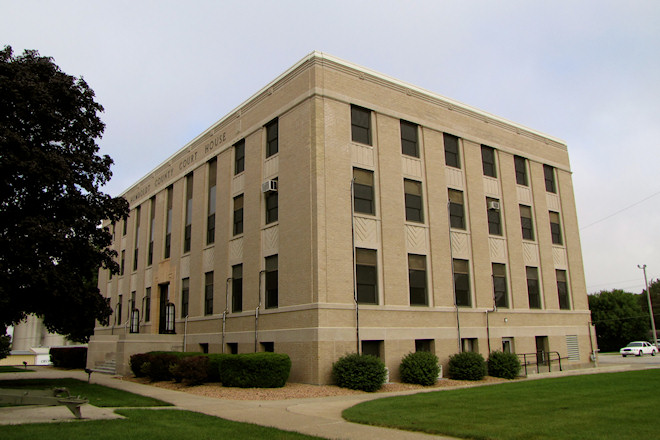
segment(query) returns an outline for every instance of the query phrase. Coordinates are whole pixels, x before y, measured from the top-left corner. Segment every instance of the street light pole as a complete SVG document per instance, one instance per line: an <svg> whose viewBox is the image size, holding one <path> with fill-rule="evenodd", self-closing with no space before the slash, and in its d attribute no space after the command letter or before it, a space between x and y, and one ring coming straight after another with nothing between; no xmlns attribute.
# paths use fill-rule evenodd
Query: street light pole
<svg viewBox="0 0 660 440"><path fill-rule="evenodd" d="M646 264L643 265L638 265L638 268L642 269L644 274L646 290L647 297L652 328L654 344L658 348L658 344L656 330L652 305L651 301L646 272Z"/></svg>

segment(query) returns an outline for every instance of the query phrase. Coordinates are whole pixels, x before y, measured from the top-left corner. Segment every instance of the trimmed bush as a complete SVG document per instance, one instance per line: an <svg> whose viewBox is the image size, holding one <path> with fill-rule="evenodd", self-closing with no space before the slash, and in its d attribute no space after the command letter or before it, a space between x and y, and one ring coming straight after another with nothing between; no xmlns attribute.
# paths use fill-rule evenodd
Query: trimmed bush
<svg viewBox="0 0 660 440"><path fill-rule="evenodd" d="M520 360L516 354L512 353L505 353L501 351L495 351L490 354L487 364L488 368L488 373L490 376L510 379L514 379L519 375L521 368Z"/></svg>
<svg viewBox="0 0 660 440"><path fill-rule="evenodd" d="M195 385L199 385L208 381L209 360L207 356L200 355L202 356L191 356L179 358L176 363L170 366L170 370L176 382L182 382L190 386Z"/></svg>
<svg viewBox="0 0 660 440"><path fill-rule="evenodd" d="M227 387L256 388L273 388L282 387L285 385L290 373L291 363L289 356L285 354L268 352L257 353L229 355L221 359L221 364L219 368L222 385Z"/></svg>
<svg viewBox="0 0 660 440"><path fill-rule="evenodd" d="M139 353L130 356L129 363L131 370L136 377L145 377L146 375L142 370L143 365L150 360L150 355L146 353Z"/></svg>
<svg viewBox="0 0 660 440"><path fill-rule="evenodd" d="M170 353L155 353L157 354L148 353L148 360L142 364L141 371L152 381L163 381L172 380L173 376L170 369L170 366L176 364L178 357Z"/></svg>
<svg viewBox="0 0 660 440"><path fill-rule="evenodd" d="M58 368L73 369L82 369L86 368L87 352L87 347L51 347L49 353L54 366Z"/></svg>
<svg viewBox="0 0 660 440"><path fill-rule="evenodd" d="M208 382L221 382L221 374L222 364L225 359L232 356L236 356L231 354L218 353L216 354L207 354L208 360L208 373L207 371Z"/></svg>
<svg viewBox="0 0 660 440"><path fill-rule="evenodd" d="M487 369L486 362L481 354L474 352L463 352L451 356L449 360L448 374L451 379L477 381L483 379L487 373Z"/></svg>
<svg viewBox="0 0 660 440"><path fill-rule="evenodd" d="M418 384L426 386L434 385L437 381L439 375L440 369L438 365L438 358L432 353L424 351L410 353L403 358L399 368L402 382L407 383Z"/></svg>
<svg viewBox="0 0 660 440"><path fill-rule="evenodd" d="M353 353L340 358L332 367L332 375L336 383L340 387L371 392L379 390L385 382L386 376L386 369L384 363L377 357L370 355L364 355Z"/></svg>

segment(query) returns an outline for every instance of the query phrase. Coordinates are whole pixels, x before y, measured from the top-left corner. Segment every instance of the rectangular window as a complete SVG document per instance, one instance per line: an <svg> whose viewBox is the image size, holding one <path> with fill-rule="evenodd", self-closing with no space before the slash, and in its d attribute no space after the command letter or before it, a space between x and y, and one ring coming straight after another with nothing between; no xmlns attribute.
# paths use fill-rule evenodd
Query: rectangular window
<svg viewBox="0 0 660 440"><path fill-rule="evenodd" d="M227 343L228 350L230 354L238 354L238 343Z"/></svg>
<svg viewBox="0 0 660 440"><path fill-rule="evenodd" d="M415 352L428 352L433 353L434 351L434 340L432 339L416 339L415 342Z"/></svg>
<svg viewBox="0 0 660 440"><path fill-rule="evenodd" d="M566 272L565 270L556 270L557 290L558 291L559 305L560 309L565 310L570 310L570 305L568 288Z"/></svg>
<svg viewBox="0 0 660 440"><path fill-rule="evenodd" d="M351 127L352 141L370 145L372 144L371 139L371 111L367 109L353 105L351 107Z"/></svg>
<svg viewBox="0 0 660 440"><path fill-rule="evenodd" d="M496 235L501 236L502 234L501 218L500 211L500 204L499 200L491 198L486 198L487 206L488 229L490 235Z"/></svg>
<svg viewBox="0 0 660 440"><path fill-rule="evenodd" d="M532 211L530 206L523 205L519 205L522 231L522 235L523 239L528 240L534 240L534 234L532 216Z"/></svg>
<svg viewBox="0 0 660 440"><path fill-rule="evenodd" d="M216 196L217 188L216 184L217 178L217 159L213 158L208 164L209 177L208 182L207 221L207 235L206 244L213 244L215 240L215 225L216 203Z"/></svg>
<svg viewBox="0 0 660 440"><path fill-rule="evenodd" d="M493 290L494 294L494 302L496 307L501 308L508 308L507 282L506 275L506 267L504 264L492 263Z"/></svg>
<svg viewBox="0 0 660 440"><path fill-rule="evenodd" d="M526 162L527 162L525 158L518 156L514 156L514 160L516 180L517 184L524 186L528 186L527 167Z"/></svg>
<svg viewBox="0 0 660 440"><path fill-rule="evenodd" d="M481 145L482 160L483 174L486 176L497 177L496 171L495 160L495 152L493 148L485 145Z"/></svg>
<svg viewBox="0 0 660 440"><path fill-rule="evenodd" d="M262 342L260 343L263 352L274 352L274 342Z"/></svg>
<svg viewBox="0 0 660 440"><path fill-rule="evenodd" d="M459 146L458 137L444 132L443 137L444 143L445 161L446 165L452 167L460 169L461 167L459 151Z"/></svg>
<svg viewBox="0 0 660 440"><path fill-rule="evenodd" d="M125 236L127 233L127 226L128 220L127 218L123 220L122 235L123 236Z"/></svg>
<svg viewBox="0 0 660 440"><path fill-rule="evenodd" d="M189 278L182 279L181 303L181 318L187 317L189 313Z"/></svg>
<svg viewBox="0 0 660 440"><path fill-rule="evenodd" d="M147 287L145 292L144 309L144 318L145 322L149 322L150 321L151 301L151 287Z"/></svg>
<svg viewBox="0 0 660 440"><path fill-rule="evenodd" d="M554 167L547 165L543 165L545 185L546 191L552 193L556 193L556 185L554 171Z"/></svg>
<svg viewBox="0 0 660 440"><path fill-rule="evenodd" d="M140 222L141 208L139 205L136 209L135 214L136 218L135 223L135 233L134 246L133 267L133 271L136 271L138 268L139 245L140 227Z"/></svg>
<svg viewBox="0 0 660 440"><path fill-rule="evenodd" d="M265 296L266 308L277 308L279 304L278 291L278 256L276 255L265 258Z"/></svg>
<svg viewBox="0 0 660 440"><path fill-rule="evenodd" d="M454 284L455 296L455 304L459 306L471 307L470 283L469 276L469 261L460 259L454 259L453 262Z"/></svg>
<svg viewBox="0 0 660 440"><path fill-rule="evenodd" d="M359 304L378 304L377 274L377 250L366 249L356 248L356 269L357 299Z"/></svg>
<svg viewBox="0 0 660 440"><path fill-rule="evenodd" d="M242 290L243 279L242 268L242 264L232 266L232 312L234 313L242 311Z"/></svg>
<svg viewBox="0 0 660 440"><path fill-rule="evenodd" d="M267 141L266 150L266 158L278 153L279 149L278 140L278 120L277 118L270 122L266 126L266 143Z"/></svg>
<svg viewBox="0 0 660 440"><path fill-rule="evenodd" d="M186 176L186 201L185 222L184 235L183 252L185 253L190 251L191 245L191 231L192 221L193 199L193 174L191 173Z"/></svg>
<svg viewBox="0 0 660 440"><path fill-rule="evenodd" d="M505 353L515 353L514 344L514 338L510 337L503 337L502 340L502 351Z"/></svg>
<svg viewBox="0 0 660 440"><path fill-rule="evenodd" d="M422 187L421 182L405 179L404 180L405 206L406 216L406 220L409 221L423 223L424 221L422 195Z"/></svg>
<svg viewBox="0 0 660 440"><path fill-rule="evenodd" d="M426 274L426 256L422 255L408 254L409 280L409 293L410 305L419 305L424 306L428 305Z"/></svg>
<svg viewBox="0 0 660 440"><path fill-rule="evenodd" d="M400 124L401 138L401 142L402 154L418 158L420 157L419 153L418 136L418 125L401 119Z"/></svg>
<svg viewBox="0 0 660 440"><path fill-rule="evenodd" d="M121 251L120 270L120 275L124 275L125 269L125 250L123 250Z"/></svg>
<svg viewBox="0 0 660 440"><path fill-rule="evenodd" d="M156 200L155 196L150 199L150 211L149 234L149 238L148 253L147 264L148 266L152 265L153 261L153 255L155 223Z"/></svg>
<svg viewBox="0 0 660 440"><path fill-rule="evenodd" d="M477 352L479 351L478 346L478 339L476 338L461 338L461 347L463 352Z"/></svg>
<svg viewBox="0 0 660 440"><path fill-rule="evenodd" d="M234 145L234 175L237 175L243 172L245 168L245 141L246 140L242 139Z"/></svg>
<svg viewBox="0 0 660 440"><path fill-rule="evenodd" d="M465 224L464 201L463 192L458 190L448 189L449 204L449 208L450 224L451 228L466 230Z"/></svg>
<svg viewBox="0 0 660 440"><path fill-rule="evenodd" d="M235 236L243 233L243 195L240 195L234 198L233 224L233 235Z"/></svg>
<svg viewBox="0 0 660 440"><path fill-rule="evenodd" d="M526 267L527 285L529 305L529 309L540 309L541 305L539 285L538 272L538 268L534 267Z"/></svg>
<svg viewBox="0 0 660 440"><path fill-rule="evenodd" d="M123 295L118 295L118 301L116 309L116 325L118 325L118 326L122 324L122 315L123 299Z"/></svg>
<svg viewBox="0 0 660 440"><path fill-rule="evenodd" d="M170 258L171 246L172 223L173 209L173 187L169 186L167 189L167 199L166 224L166 231L164 249L164 259Z"/></svg>
<svg viewBox="0 0 660 440"><path fill-rule="evenodd" d="M213 307L214 285L214 275L212 271L205 273L205 288L204 293L205 291L204 302L204 311L205 315L209 315L213 314Z"/></svg>
<svg viewBox="0 0 660 440"><path fill-rule="evenodd" d="M362 340L361 343L361 348L362 354L374 356L380 358L381 356L381 351L383 340Z"/></svg>
<svg viewBox="0 0 660 440"><path fill-rule="evenodd" d="M268 224L278 221L278 191L269 191L265 193L265 223ZM276 181L278 179L273 179Z"/></svg>
<svg viewBox="0 0 660 440"><path fill-rule="evenodd" d="M561 232L560 221L560 217L558 212L549 211L550 224L551 236L553 244L562 245L563 243Z"/></svg>
<svg viewBox="0 0 660 440"><path fill-rule="evenodd" d="M356 168L355 168L353 170L353 179L354 211L357 213L361 213L375 215L374 190L374 172Z"/></svg>

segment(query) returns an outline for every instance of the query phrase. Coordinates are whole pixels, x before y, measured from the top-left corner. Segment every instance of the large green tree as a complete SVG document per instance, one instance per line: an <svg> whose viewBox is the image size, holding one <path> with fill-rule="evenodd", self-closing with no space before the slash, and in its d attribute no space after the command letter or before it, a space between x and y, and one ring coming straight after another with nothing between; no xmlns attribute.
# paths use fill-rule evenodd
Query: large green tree
<svg viewBox="0 0 660 440"><path fill-rule="evenodd" d="M591 311L592 321L596 328L597 339L599 348L601 352L617 351L631 341L638 340L647 340L649 327L647 315L645 316L640 304L639 295L619 290L603 291L588 296L589 307Z"/></svg>
<svg viewBox="0 0 660 440"><path fill-rule="evenodd" d="M653 310L653 314L657 332L660 328L660 279L651 279L649 282L649 290L651 294L650 296ZM646 289L644 289L642 295L639 297L641 306L645 314L648 318L650 324L650 316L647 296Z"/></svg>
<svg viewBox="0 0 660 440"><path fill-rule="evenodd" d="M94 281L100 266L116 272L118 267L114 259L117 253L107 249L111 242L111 232L100 226L103 219L115 221L126 217L129 208L124 198L112 198L99 189L111 178L111 157L99 155L96 141L103 133L104 125L98 115L104 108L94 100L94 93L83 79L71 76L61 71L51 58L29 50L17 57L8 45L0 53L0 331L4 335L4 327L20 322L28 313L42 317L48 330L62 334L75 341L85 342L93 332L95 319L106 324L112 311L107 302L100 294Z"/></svg>

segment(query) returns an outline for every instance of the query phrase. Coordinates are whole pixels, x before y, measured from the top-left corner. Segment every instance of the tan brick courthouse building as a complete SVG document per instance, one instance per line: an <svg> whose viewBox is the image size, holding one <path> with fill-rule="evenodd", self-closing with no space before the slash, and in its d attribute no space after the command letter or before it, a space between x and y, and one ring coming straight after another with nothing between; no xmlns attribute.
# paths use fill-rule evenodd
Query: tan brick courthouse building
<svg viewBox="0 0 660 440"><path fill-rule="evenodd" d="M123 193L130 204L129 220L111 226L122 273L111 277L101 269L98 287L114 309L111 326L97 327L89 346L88 364L116 359L118 373L126 372L129 355L157 349L238 353L269 351L286 353L292 358L291 382L330 383L331 364L344 354L359 350L382 357L396 381L401 358L413 350L431 350L444 362L461 349L487 353L503 349L518 353L557 352L566 366L589 364L591 349L588 305L567 147L563 141L326 54L313 52L228 114Z"/></svg>

